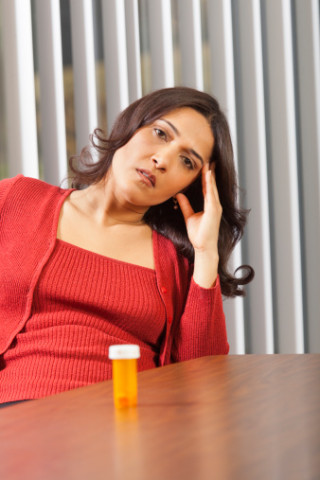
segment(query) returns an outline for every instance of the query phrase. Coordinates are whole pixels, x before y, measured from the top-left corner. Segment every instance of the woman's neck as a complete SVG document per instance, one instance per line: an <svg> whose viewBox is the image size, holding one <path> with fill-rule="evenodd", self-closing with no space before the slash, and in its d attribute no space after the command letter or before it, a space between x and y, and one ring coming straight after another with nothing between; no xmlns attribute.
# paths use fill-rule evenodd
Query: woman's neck
<svg viewBox="0 0 320 480"><path fill-rule="evenodd" d="M136 207L124 202L119 201L111 188L108 188L107 182L101 181L100 183L94 184L83 190L74 191L71 196L71 199L78 208L93 219L98 224L102 226L109 226L121 224L136 226L144 225L143 217L147 209Z"/></svg>

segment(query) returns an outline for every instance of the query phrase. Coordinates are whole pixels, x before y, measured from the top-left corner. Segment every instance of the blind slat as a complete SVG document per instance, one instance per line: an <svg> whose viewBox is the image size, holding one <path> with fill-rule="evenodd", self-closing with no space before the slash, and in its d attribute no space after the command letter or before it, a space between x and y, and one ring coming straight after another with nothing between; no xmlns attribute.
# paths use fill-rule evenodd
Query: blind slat
<svg viewBox="0 0 320 480"><path fill-rule="evenodd" d="M174 83L173 49L172 34L171 7L170 0L163 0L160 2L150 2L148 6L149 14L150 43L151 55L152 87L153 89L157 89L167 87L172 87Z"/></svg>
<svg viewBox="0 0 320 480"><path fill-rule="evenodd" d="M201 36L201 13L199 0L178 0L179 28L179 34L182 68L182 81L184 85L202 90L204 82L203 77L202 41Z"/></svg>
<svg viewBox="0 0 320 480"><path fill-rule="evenodd" d="M119 112L126 108L129 102L128 81L127 53L126 44L126 32L125 15L124 0L104 0L102 4L103 24L104 54L107 100L107 115L108 131L110 131L113 123Z"/></svg>
<svg viewBox="0 0 320 480"><path fill-rule="evenodd" d="M237 3L233 13L234 18L236 86L238 139L240 172L240 183L247 186L244 200L250 211L246 232L243 243L245 264L253 265L256 273L254 281L247 289L248 293L245 303L245 313L249 323L248 332L250 353L274 353L273 309L270 252L268 180L266 146L263 71L260 5L254 0L242 0L241 5Z"/></svg>
<svg viewBox="0 0 320 480"><path fill-rule="evenodd" d="M139 16L137 0L125 0L125 4L126 12L125 10L126 32L126 40L128 68L128 78L130 79L128 87L129 89L129 104L141 97L142 93L141 67L140 54L139 22Z"/></svg>
<svg viewBox="0 0 320 480"><path fill-rule="evenodd" d="M320 323L319 319L320 305L320 257L319 253L320 237L320 63L319 4L317 0L308 0L303 2L295 0L294 4L295 8L297 55L298 92L299 132L299 140L301 159L301 181L303 193L302 207L303 235L304 269L305 312L307 323L307 343L310 353L320 352Z"/></svg>
<svg viewBox="0 0 320 480"><path fill-rule="evenodd" d="M3 18L3 40L4 72L7 125L7 145L9 168L9 175L13 176L21 173L25 175L37 178L39 174L38 169L38 158L36 116L33 58L31 10L30 1L24 0L2 0L1 6Z"/></svg>
<svg viewBox="0 0 320 480"><path fill-rule="evenodd" d="M66 158L66 141L65 120L62 57L61 35L60 20L60 8L59 3L54 1L44 2L41 0L36 0L35 5L37 36L37 44L39 71L40 93L41 133L41 148L44 170L44 179L52 184L59 185L62 180L66 175L67 171Z"/></svg>
<svg viewBox="0 0 320 480"><path fill-rule="evenodd" d="M94 38L93 27L93 17L92 4L91 0L70 0L71 12L72 52L73 65L74 87L75 118L76 122L76 135L77 153L80 153L81 150L88 142L89 133L93 131L98 125L97 112L97 98L95 72Z"/></svg>
<svg viewBox="0 0 320 480"><path fill-rule="evenodd" d="M265 49L265 60L267 92L266 106L267 110L268 150L268 161L271 174L270 194L272 198L271 213L272 235L271 239L272 245L271 253L273 273L273 296L275 304L275 315L278 349L283 353L303 353L304 349L300 238L299 211L299 197L297 169L296 131L295 118L291 18L290 0L264 0L262 4L264 15Z"/></svg>

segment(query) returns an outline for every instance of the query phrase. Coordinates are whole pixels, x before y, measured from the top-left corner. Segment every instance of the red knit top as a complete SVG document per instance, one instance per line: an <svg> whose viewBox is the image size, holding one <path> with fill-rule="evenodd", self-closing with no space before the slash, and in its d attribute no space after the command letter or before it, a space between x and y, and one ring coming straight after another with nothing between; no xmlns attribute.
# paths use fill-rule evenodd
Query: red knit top
<svg viewBox="0 0 320 480"><path fill-rule="evenodd" d="M192 267L186 258L179 254L171 241L154 231L153 244L155 271L104 257L57 240L57 229L61 206L71 191L20 175L0 182L0 402L39 397L111 377L107 356L109 343L138 343L141 348L140 370L207 355L227 354L229 349L219 278L214 287L207 289L201 288L192 280Z"/></svg>
<svg viewBox="0 0 320 480"><path fill-rule="evenodd" d="M155 271L147 268L108 258L75 246L58 239L53 253L41 274L34 292L32 314L25 326L17 335L11 346L3 355L5 367L1 375L1 397L7 401L20 399L41 397L111 378L111 362L108 358L108 349L111 344L131 343L140 345L142 355L138 362L138 369L143 370L157 366L159 361L160 340L165 324L165 309L157 288Z"/></svg>

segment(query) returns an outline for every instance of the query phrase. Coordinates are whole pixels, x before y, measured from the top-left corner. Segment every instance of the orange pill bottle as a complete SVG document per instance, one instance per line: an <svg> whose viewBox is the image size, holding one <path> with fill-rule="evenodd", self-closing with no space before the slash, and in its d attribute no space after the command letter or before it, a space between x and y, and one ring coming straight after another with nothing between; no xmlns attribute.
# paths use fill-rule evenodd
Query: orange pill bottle
<svg viewBox="0 0 320 480"><path fill-rule="evenodd" d="M137 405L137 393L138 389L137 380L137 361L140 356L140 347L137 345L130 345L113 345L109 347L109 357L112 361L113 393L115 407L120 408L133 407Z"/></svg>

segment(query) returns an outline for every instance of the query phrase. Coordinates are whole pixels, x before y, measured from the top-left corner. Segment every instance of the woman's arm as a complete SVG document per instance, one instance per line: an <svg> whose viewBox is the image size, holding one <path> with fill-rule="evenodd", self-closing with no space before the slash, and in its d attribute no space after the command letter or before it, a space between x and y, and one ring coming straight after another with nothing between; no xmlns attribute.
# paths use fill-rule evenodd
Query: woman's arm
<svg viewBox="0 0 320 480"><path fill-rule="evenodd" d="M208 355L215 355L228 354L229 350L224 312L223 308L219 277L217 277L214 287L207 289L201 287L195 283L194 278L191 281L189 290L183 314L174 333L174 338L172 347L171 358L173 362L183 361Z"/></svg>
<svg viewBox="0 0 320 480"><path fill-rule="evenodd" d="M187 232L190 241L193 246L195 254L194 261L194 271L193 276L194 280L200 287L209 288L213 286L218 276L218 265L219 261L218 244L219 229L222 213L222 209L216 184L214 171L210 170L207 164L202 170L202 181L204 200L204 208L203 212L194 212L186 196L180 193L176 196L186 223Z"/></svg>
<svg viewBox="0 0 320 480"><path fill-rule="evenodd" d="M222 209L216 184L214 171L209 170L209 166L204 166L202 173L202 180L204 200L204 212L194 212L186 196L182 194L177 194L177 199L185 219L189 239L193 246L195 252L193 277L191 281L184 311L174 336L174 342L172 352L172 361L180 361L207 355L222 354L227 354L229 350L219 277L218 272L219 257L218 250L218 240Z"/></svg>

